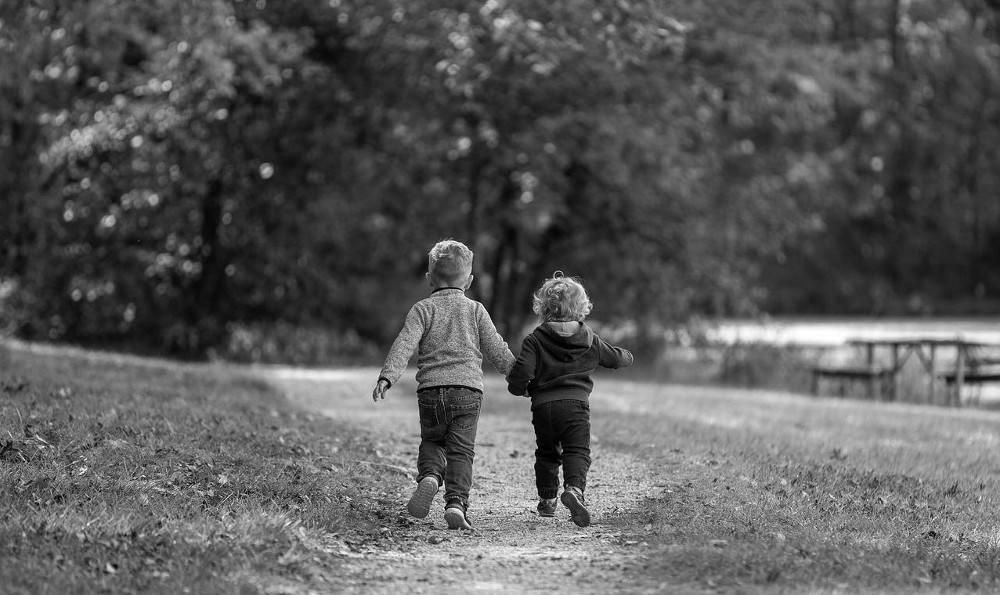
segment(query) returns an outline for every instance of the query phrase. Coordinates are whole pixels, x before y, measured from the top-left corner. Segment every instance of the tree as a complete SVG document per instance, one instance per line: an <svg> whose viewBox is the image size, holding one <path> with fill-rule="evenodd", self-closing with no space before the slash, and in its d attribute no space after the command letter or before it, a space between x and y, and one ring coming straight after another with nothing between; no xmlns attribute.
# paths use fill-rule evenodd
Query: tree
<svg viewBox="0 0 1000 595"><path fill-rule="evenodd" d="M477 253L475 295L509 336L527 324L531 291L556 269L583 278L596 301L595 322L660 337L663 327L696 316L752 315L761 312L903 312L945 308L987 308L996 294L1000 217L997 202L997 7L985 2L738 1L684 2L565 0L547 4L525 1L315 0L287 3L228 0L154 0L147 2L38 0L0 4L0 323L26 337L123 346L194 356L227 349L236 337L253 352L267 339L272 354L313 341L352 351L392 338L409 303L425 294L420 282L429 246L445 236L466 240Z"/></svg>

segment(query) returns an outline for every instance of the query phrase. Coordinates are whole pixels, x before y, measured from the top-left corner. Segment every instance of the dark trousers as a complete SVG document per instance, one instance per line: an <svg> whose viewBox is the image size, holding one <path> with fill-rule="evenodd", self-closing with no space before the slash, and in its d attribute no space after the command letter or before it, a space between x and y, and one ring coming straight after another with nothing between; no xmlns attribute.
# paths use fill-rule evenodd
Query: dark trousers
<svg viewBox="0 0 1000 595"><path fill-rule="evenodd" d="M418 391L418 402L421 431L421 439L417 458L418 482L425 477L432 476L445 486L444 502L457 498L467 507L472 480L472 468L475 455L474 448L483 395L469 388L444 388L432 388Z"/></svg>
<svg viewBox="0 0 1000 595"><path fill-rule="evenodd" d="M540 498L556 498L560 486L559 471L561 465L564 486L575 486L582 490L586 489L587 476L591 462L590 451L590 439L591 435L589 403L581 400L566 399L541 404L531 410L536 439L535 464L536 487Z"/></svg>

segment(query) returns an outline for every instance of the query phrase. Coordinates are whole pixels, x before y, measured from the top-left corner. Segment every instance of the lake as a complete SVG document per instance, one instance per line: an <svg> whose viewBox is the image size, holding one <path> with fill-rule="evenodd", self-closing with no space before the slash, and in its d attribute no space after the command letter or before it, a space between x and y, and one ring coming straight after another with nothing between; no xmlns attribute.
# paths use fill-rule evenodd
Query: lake
<svg viewBox="0 0 1000 595"><path fill-rule="evenodd" d="M877 339L918 337L940 339L960 338L965 340L1000 344L1000 314L996 317L933 318L797 317L775 317L764 321L748 320L725 320L718 324L709 334L708 338L729 344L740 342L758 342L822 347L842 345L850 339L859 338Z"/></svg>
<svg viewBox="0 0 1000 595"><path fill-rule="evenodd" d="M839 317L834 318L782 317L768 319L764 321L736 320L723 321L708 334L709 338L725 344L746 343L759 343L798 346L821 349L823 364L842 365L858 356L860 352L845 345L847 341L858 338L871 339L910 338L959 339L996 345L990 352L1000 352L1000 316L995 317L941 318L885 318ZM995 405L1000 404L1000 382L968 387L976 398ZM945 365L954 353L944 349L940 356Z"/></svg>

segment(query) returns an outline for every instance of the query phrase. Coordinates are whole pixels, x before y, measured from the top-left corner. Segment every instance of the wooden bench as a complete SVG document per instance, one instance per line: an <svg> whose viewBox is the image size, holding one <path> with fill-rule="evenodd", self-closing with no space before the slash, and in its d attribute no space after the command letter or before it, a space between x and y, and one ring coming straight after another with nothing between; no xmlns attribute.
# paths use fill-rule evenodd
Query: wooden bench
<svg viewBox="0 0 1000 595"><path fill-rule="evenodd" d="M1000 382L1000 365L982 366L970 366L964 370L962 378L963 384L981 384L989 382ZM940 375L940 378L948 385L954 385L957 381L958 375L956 370L952 370Z"/></svg>
<svg viewBox="0 0 1000 595"><path fill-rule="evenodd" d="M871 399L882 395L884 386L887 380L892 381L894 377L893 370L879 367L840 367L819 366L812 368L813 386L813 394L818 396L821 379L826 378L840 382L840 396L845 396L847 387L857 381L867 381L867 396Z"/></svg>
<svg viewBox="0 0 1000 595"><path fill-rule="evenodd" d="M963 383L968 384L980 384L988 382L996 382L1000 381L1000 369L992 370L967 370L963 376ZM954 384L957 380L957 372L952 371L941 375L946 384Z"/></svg>
<svg viewBox="0 0 1000 595"><path fill-rule="evenodd" d="M908 360L915 356L922 368L927 382L926 402L937 403L936 395L939 388L944 388L945 404L960 406L967 384L977 387L988 382L1000 382L1000 343L987 343L965 340L960 335L953 338L925 337L871 338L848 340L848 345L862 349L864 357L852 367L816 367L813 372L813 392L818 395L820 380L825 377L840 380L842 396L850 384L858 380L867 382L867 397L874 398L887 395L889 400L904 398L911 401L916 394L910 382L899 382L909 376L903 373ZM880 349L888 348L888 358L876 358ZM970 394L970 404L978 401L980 390Z"/></svg>
<svg viewBox="0 0 1000 595"><path fill-rule="evenodd" d="M974 384L987 382L1000 381L1000 358L978 358L971 359L965 363L963 378L963 382ZM946 384L955 384L958 375L957 370L951 370L940 375Z"/></svg>
<svg viewBox="0 0 1000 595"><path fill-rule="evenodd" d="M961 382L962 386L971 385L980 385L992 382L1000 382L1000 359L987 358L968 361L963 372ZM957 394L958 376L957 370L951 370L938 376L945 383L949 390L949 403L960 405L961 395ZM977 392L970 402L978 402L978 394Z"/></svg>

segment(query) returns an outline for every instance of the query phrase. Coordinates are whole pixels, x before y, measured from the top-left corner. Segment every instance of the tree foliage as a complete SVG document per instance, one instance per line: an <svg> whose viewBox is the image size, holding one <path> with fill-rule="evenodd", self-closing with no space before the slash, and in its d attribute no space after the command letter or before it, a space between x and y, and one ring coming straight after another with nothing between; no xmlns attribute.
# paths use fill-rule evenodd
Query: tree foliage
<svg viewBox="0 0 1000 595"><path fill-rule="evenodd" d="M641 0L486 1L308 0L293 3L227 0L33 0L0 4L0 322L22 336L198 355L275 331L294 344L295 328L329 330L345 351L392 338L408 303L423 294L420 279L429 245L444 236L465 240L477 252L475 296L486 304L504 332L518 332L529 318L530 291L556 269L585 278L603 323L652 330L697 315L746 315L760 312L887 313L994 310L1000 288L1000 204L996 203L1000 121L998 7L988 1L791 0L690 2Z"/></svg>

